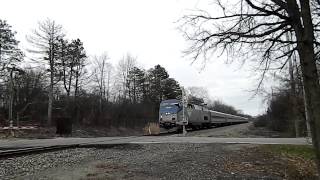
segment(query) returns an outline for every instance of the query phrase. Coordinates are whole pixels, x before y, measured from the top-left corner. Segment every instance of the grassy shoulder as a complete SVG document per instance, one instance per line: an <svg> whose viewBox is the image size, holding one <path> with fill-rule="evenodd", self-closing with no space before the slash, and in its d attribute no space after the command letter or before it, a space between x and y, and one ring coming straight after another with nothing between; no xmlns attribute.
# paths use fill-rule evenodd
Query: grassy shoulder
<svg viewBox="0 0 320 180"><path fill-rule="evenodd" d="M260 150L264 151L264 152L272 154L274 156L287 162L286 164L285 171L285 177L289 179L317 179L318 174L317 176L316 161L315 163L316 158L314 150L312 146L310 145L264 145L260 147Z"/></svg>
<svg viewBox="0 0 320 180"><path fill-rule="evenodd" d="M275 154L286 156L294 157L298 157L303 158L307 160L315 160L315 153L313 147L310 145L264 145L263 148L265 150Z"/></svg>
<svg viewBox="0 0 320 180"><path fill-rule="evenodd" d="M261 175L266 174L272 179L276 179L299 180L318 180L319 176L317 172L315 160L315 154L312 146L300 145L248 145L238 150L237 149L237 153L232 153L227 157L228 159L224 165L224 169L228 172L239 174L250 174L248 175L257 174Z"/></svg>

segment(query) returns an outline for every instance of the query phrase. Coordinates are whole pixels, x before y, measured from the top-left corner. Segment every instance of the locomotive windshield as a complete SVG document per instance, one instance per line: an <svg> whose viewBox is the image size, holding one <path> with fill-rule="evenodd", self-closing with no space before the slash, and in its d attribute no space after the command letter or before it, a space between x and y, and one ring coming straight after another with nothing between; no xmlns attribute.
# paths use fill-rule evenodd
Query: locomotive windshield
<svg viewBox="0 0 320 180"><path fill-rule="evenodd" d="M162 103L160 104L160 108L159 112L162 113L178 113L176 112L180 111L181 107L179 103Z"/></svg>

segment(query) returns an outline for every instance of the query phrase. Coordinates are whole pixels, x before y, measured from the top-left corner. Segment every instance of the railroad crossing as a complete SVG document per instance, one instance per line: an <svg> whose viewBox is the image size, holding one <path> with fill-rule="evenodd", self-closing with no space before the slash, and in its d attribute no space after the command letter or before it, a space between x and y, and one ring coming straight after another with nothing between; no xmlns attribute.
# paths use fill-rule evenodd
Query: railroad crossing
<svg viewBox="0 0 320 180"><path fill-rule="evenodd" d="M227 138L205 137L190 137L168 136L132 136L128 137L110 137L88 138L64 138L42 139L38 139L28 140L24 139L16 140L0 140L0 156L4 156L20 154L34 152L38 152L50 150L55 150L68 148L81 147L87 147L104 146L111 145L134 144L163 144L170 143L168 144L177 143L192 143L196 144L199 143L212 144L216 143L231 144L285 144L306 145L311 144L309 140L305 138Z"/></svg>

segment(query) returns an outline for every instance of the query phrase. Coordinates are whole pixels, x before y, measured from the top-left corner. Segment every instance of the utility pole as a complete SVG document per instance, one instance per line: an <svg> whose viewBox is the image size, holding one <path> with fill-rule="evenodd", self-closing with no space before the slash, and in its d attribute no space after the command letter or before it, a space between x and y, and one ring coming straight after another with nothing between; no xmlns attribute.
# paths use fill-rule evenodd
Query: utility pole
<svg viewBox="0 0 320 180"><path fill-rule="evenodd" d="M307 104L305 96L305 89L303 85L303 78L301 78L302 87L303 95L304 104L305 120L307 132L307 137L311 137L311 133L310 124L308 112L307 108ZM294 52L293 57L294 55L294 59L296 62L296 55ZM297 70L298 68L297 67L297 63L295 64L296 68ZM296 71L299 72L298 70Z"/></svg>
<svg viewBox="0 0 320 180"><path fill-rule="evenodd" d="M9 115L8 115L10 131L11 131L11 135L14 136L13 119L14 121L13 114L14 96L15 96L14 87L14 80L16 73L14 72L17 72L19 74L24 72L18 68L14 67L9 67L6 69L10 72L9 89ZM16 126L19 127L19 116L17 117Z"/></svg>
<svg viewBox="0 0 320 180"><path fill-rule="evenodd" d="M10 89L9 104L9 118L10 128L14 127L13 126L13 102L14 96L13 98L14 94L13 87L14 87L13 82L13 68L9 68L10 72Z"/></svg>
<svg viewBox="0 0 320 180"><path fill-rule="evenodd" d="M271 86L271 98L270 102L269 107L268 106L266 113L267 111L266 120L268 123L270 121L272 123L274 122L272 121L271 120L271 113L270 115L271 108L270 110L271 105L273 102L274 92L273 94L273 89ZM273 124L272 125L273 127Z"/></svg>
<svg viewBox="0 0 320 180"><path fill-rule="evenodd" d="M297 112L297 101L295 84L293 68L292 59L290 55L288 55L289 70L290 80L291 91L290 95L291 103L292 117L294 118L294 122L295 136L298 137L300 136L299 131L299 120ZM286 37L289 42L290 39L288 32L287 34L286 32ZM288 51L290 51L290 47L288 46L287 45Z"/></svg>
<svg viewBox="0 0 320 180"><path fill-rule="evenodd" d="M13 109L14 93L14 84L13 80L14 72L16 69L13 67L7 69L10 71L10 81L9 85L10 83L9 90L9 124L11 135L14 136L13 123Z"/></svg>
<svg viewBox="0 0 320 180"><path fill-rule="evenodd" d="M308 113L307 108L306 99L304 98L303 97L304 101L305 113L306 123L307 133L307 137L311 137L311 132L310 128L309 117L307 111ZM305 98L305 91L304 86L302 86L303 88L303 94Z"/></svg>
<svg viewBox="0 0 320 180"><path fill-rule="evenodd" d="M186 110L187 101L184 89L185 88L181 87L182 93L182 122L183 132L183 136L186 136L187 132L185 127L187 124L188 123L185 112L187 109Z"/></svg>

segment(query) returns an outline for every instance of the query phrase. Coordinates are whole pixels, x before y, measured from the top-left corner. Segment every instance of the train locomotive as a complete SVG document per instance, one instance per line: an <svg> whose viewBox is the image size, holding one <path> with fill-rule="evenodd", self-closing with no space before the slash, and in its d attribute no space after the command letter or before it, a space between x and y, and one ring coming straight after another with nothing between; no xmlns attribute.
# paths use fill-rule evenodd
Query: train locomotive
<svg viewBox="0 0 320 180"><path fill-rule="evenodd" d="M248 119L244 117L228 114L216 111L209 110L204 106L188 103L183 103L176 99L168 99L170 100L165 100L160 103L159 114L159 123L161 127L168 129L175 127L179 127L183 124L190 128L197 129L207 127L211 127L212 125L216 126L227 125L231 124L244 123L248 122Z"/></svg>

